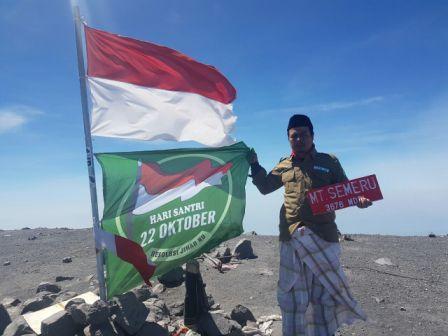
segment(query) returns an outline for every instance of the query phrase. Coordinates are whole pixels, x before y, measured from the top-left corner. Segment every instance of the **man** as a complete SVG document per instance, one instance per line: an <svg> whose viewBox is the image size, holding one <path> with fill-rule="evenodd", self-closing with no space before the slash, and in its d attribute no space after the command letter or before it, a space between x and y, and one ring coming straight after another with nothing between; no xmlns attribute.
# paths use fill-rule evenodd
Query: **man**
<svg viewBox="0 0 448 336"><path fill-rule="evenodd" d="M280 210L280 265L277 297L282 313L284 336L311 335L333 335L340 326L345 323L349 324L358 319L366 319L365 315L358 306L349 289L339 260L340 250L334 212L317 215L313 215L306 197L307 190L346 181L347 177L337 158L332 155L317 152L314 145L314 130L310 119L304 115L295 115L290 118L287 130L288 137L292 152L290 156L281 160L269 174L259 164L255 152L250 160L253 182L262 194L267 194L285 186L284 203ZM361 197L357 206L364 209L372 204L368 199Z"/></svg>

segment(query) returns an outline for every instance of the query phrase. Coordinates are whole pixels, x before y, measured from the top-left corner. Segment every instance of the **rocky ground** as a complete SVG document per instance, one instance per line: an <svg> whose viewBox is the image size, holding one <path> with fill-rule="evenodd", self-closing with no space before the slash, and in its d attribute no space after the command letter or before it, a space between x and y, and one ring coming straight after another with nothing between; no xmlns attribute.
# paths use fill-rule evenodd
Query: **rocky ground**
<svg viewBox="0 0 448 336"><path fill-rule="evenodd" d="M342 261L354 294L369 317L370 321L343 328L338 335L448 335L448 237L407 237L352 235L354 241L342 240L343 255ZM36 289L41 282L56 283L62 291L51 296L53 301L95 289L95 258L91 230L45 229L28 230L0 231L0 302L11 305L8 309L14 319L23 308L25 300L36 297ZM225 243L232 249L241 238L249 239L258 258L243 260L235 268L222 273L214 268L208 259L200 262L207 293L211 295L223 313L229 313L239 304L250 309L255 318L279 314L275 292L278 273L278 239L272 236L246 235ZM173 309L184 300L184 285L172 288L167 288L157 296ZM271 326L273 335L281 335L281 321L275 321ZM21 300L16 307L12 307L10 298ZM145 305L154 304L154 298L146 301ZM64 280L56 282L58 276L68 277ZM384 257L382 265L374 261ZM63 258L71 258L71 262L64 263Z"/></svg>

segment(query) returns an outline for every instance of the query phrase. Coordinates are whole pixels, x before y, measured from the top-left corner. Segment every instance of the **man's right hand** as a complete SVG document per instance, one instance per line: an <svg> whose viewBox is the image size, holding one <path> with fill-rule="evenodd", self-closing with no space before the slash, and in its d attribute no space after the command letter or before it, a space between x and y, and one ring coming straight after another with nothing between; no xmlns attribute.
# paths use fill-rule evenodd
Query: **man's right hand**
<svg viewBox="0 0 448 336"><path fill-rule="evenodd" d="M252 164L258 163L258 158L256 153L253 149L250 153L249 158L249 163Z"/></svg>

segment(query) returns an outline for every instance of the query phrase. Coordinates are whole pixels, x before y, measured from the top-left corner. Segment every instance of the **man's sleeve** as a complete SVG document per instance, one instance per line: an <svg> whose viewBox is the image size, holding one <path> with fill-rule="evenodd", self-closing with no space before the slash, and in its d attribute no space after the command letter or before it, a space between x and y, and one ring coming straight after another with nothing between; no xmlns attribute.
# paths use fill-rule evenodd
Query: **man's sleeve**
<svg viewBox="0 0 448 336"><path fill-rule="evenodd" d="M280 188L283 184L282 185L281 175L276 169L272 170L268 175L266 171L257 161L257 163L251 164L252 182L258 189L262 194L268 194Z"/></svg>
<svg viewBox="0 0 448 336"><path fill-rule="evenodd" d="M339 183L347 181L348 179L343 168L342 167L339 161L336 157L332 155L332 157L334 161L334 168L332 173L333 177L332 175L333 180L332 183Z"/></svg>

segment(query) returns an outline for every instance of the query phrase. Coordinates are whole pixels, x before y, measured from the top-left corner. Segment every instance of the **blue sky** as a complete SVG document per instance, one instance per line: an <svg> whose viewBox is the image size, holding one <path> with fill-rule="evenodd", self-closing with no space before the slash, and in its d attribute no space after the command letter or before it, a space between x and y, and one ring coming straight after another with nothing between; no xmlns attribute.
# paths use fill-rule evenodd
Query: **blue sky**
<svg viewBox="0 0 448 336"><path fill-rule="evenodd" d="M444 212L448 187L448 134L448 3L442 1L145 1L80 1L81 11L90 26L168 46L220 69L236 87L238 95L233 108L238 117L236 137L257 150L262 165L269 169L289 152L285 129L289 116L295 113L307 113L315 124L317 150L337 154L348 176L353 178L376 173L385 198L367 210L349 208L338 212L338 224L343 232L411 235L432 233L448 234L448 222ZM7 229L25 227L87 227L91 225L89 192L86 169L74 32L69 1L1 0L0 5L0 175L0 227ZM278 209L282 201L282 191L266 196L260 195L249 181L247 188L247 211L244 225L245 230L268 234L277 234ZM96 151L141 150L198 146L193 143L175 143L120 141L97 138L94 142Z"/></svg>

